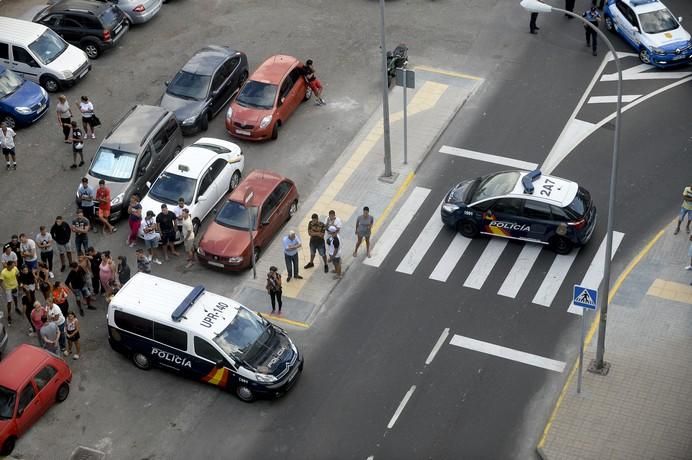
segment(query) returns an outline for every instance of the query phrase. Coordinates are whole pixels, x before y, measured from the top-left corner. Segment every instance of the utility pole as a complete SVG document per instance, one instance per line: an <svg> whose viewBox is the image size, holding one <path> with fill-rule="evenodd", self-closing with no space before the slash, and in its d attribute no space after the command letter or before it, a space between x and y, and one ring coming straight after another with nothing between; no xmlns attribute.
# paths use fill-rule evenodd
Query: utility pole
<svg viewBox="0 0 692 460"><path fill-rule="evenodd" d="M384 172L383 177L388 178L392 177L391 156L390 131L388 93L389 87L388 83L387 60L387 52L385 44L385 32L384 9L384 0L379 0L380 12L380 37L382 57L382 78L383 100L382 104L383 110L383 125L384 129L383 133L384 141Z"/></svg>

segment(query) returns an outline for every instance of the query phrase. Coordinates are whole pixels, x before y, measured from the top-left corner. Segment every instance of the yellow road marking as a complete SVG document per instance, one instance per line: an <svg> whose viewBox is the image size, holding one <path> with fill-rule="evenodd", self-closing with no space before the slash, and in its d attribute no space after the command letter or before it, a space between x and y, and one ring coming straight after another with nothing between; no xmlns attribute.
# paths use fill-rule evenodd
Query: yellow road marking
<svg viewBox="0 0 692 460"><path fill-rule="evenodd" d="M373 235L378 231L382 224L386 221L394 206L396 204L410 184L415 175L414 172L410 172L402 183L392 199L383 212L381 216L380 215L373 225L371 232Z"/></svg>
<svg viewBox="0 0 692 460"><path fill-rule="evenodd" d="M292 320L282 317L263 313L259 312L255 312L259 315L268 320L274 321L281 322L295 326L301 327L306 329L310 327L310 325L306 323L301 322Z"/></svg>
<svg viewBox="0 0 692 460"><path fill-rule="evenodd" d="M663 280L664 279L656 279L647 291L647 295L659 297L665 299L683 303L692 304L692 286L686 284Z"/></svg>
<svg viewBox="0 0 692 460"><path fill-rule="evenodd" d="M664 235L665 228L657 233L632 260L617 279L610 290L608 301L610 303L625 280L631 272L648 253L657 241ZM572 368L568 377L560 393L556 403L547 422L536 448L543 448L545 444L547 436L554 420L567 392L567 390L578 368L578 360ZM585 349L589 345L598 327L600 320L600 315L596 314L595 318L591 325L584 342Z"/></svg>
<svg viewBox="0 0 692 460"><path fill-rule="evenodd" d="M441 69L439 69L423 65L419 65L414 67L415 70L420 70L459 78L473 80L480 81L484 79L481 77L471 75L452 71Z"/></svg>

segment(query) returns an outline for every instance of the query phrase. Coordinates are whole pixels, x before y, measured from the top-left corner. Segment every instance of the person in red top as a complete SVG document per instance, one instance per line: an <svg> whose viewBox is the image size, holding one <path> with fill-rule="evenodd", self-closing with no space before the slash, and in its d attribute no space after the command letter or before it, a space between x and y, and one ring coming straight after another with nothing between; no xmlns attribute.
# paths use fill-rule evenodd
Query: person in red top
<svg viewBox="0 0 692 460"><path fill-rule="evenodd" d="M114 233L117 229L117 227L111 225L108 220L110 215L111 201L111 194L103 179L99 180L99 186L96 192L96 200L99 204L98 217L104 228L104 234L107 228L110 233Z"/></svg>

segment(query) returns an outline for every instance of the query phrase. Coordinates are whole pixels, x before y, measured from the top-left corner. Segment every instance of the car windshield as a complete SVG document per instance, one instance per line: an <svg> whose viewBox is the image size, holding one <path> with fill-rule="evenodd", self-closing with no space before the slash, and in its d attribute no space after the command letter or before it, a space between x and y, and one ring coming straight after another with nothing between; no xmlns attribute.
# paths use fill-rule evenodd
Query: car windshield
<svg viewBox="0 0 692 460"><path fill-rule="evenodd" d="M11 419L13 415L16 397L16 393L10 389L0 386L0 419Z"/></svg>
<svg viewBox="0 0 692 460"><path fill-rule="evenodd" d="M166 91L167 94L185 99L197 100L201 100L206 97L211 77L206 75L195 74L183 71L180 71L169 84Z"/></svg>
<svg viewBox="0 0 692 460"><path fill-rule="evenodd" d="M269 323L241 306L238 311L235 317L227 327L214 338L214 342L227 354L243 362L254 365L253 361L267 345L268 340L274 332Z"/></svg>
<svg viewBox="0 0 692 460"><path fill-rule="evenodd" d="M46 65L52 62L66 50L69 45L64 41L54 32L50 29L46 29L42 35L38 37L35 41L28 45L29 49L33 52L34 56L43 64Z"/></svg>
<svg viewBox="0 0 692 460"><path fill-rule="evenodd" d="M250 223L248 213L248 208L237 202L229 200L224 205L217 215L214 221L224 226L244 230L248 230L250 227ZM250 217L252 220L252 229L256 229L257 213L257 207L250 207Z"/></svg>
<svg viewBox="0 0 692 460"><path fill-rule="evenodd" d="M666 9L658 10L640 14L639 19L643 33L656 34L676 29L680 26L674 16Z"/></svg>
<svg viewBox="0 0 692 460"><path fill-rule="evenodd" d="M100 16L101 21L106 27L111 28L115 26L119 20L119 15L117 11L114 7L112 7L105 10Z"/></svg>
<svg viewBox="0 0 692 460"><path fill-rule="evenodd" d="M121 151L109 149L110 148L101 147L96 154L92 162L89 172L93 177L115 182L126 182L132 177L137 156L133 154Z"/></svg>
<svg viewBox="0 0 692 460"><path fill-rule="evenodd" d="M155 182L149 192L149 196L160 202L175 205L180 197L184 198L186 204L189 205L192 201L193 196L197 181L195 179L181 176L167 172L163 172Z"/></svg>
<svg viewBox="0 0 692 460"><path fill-rule="evenodd" d="M572 218L579 219L583 217L586 213L589 207L591 200L590 193L581 187L580 186L573 201L567 206L566 210L568 215Z"/></svg>
<svg viewBox="0 0 692 460"><path fill-rule="evenodd" d="M277 86L275 85L250 80L243 86L236 99L237 103L242 106L247 107L265 109L271 109L274 104L275 97L277 90Z"/></svg>
<svg viewBox="0 0 692 460"><path fill-rule="evenodd" d="M520 176L520 173L515 171L511 171L509 172L502 172L480 178L476 187L472 195L471 203L476 202L488 198L507 194L513 190Z"/></svg>
<svg viewBox="0 0 692 460"><path fill-rule="evenodd" d="M0 76L0 98L3 98L13 93L22 85L23 81L17 74L10 70L5 70Z"/></svg>

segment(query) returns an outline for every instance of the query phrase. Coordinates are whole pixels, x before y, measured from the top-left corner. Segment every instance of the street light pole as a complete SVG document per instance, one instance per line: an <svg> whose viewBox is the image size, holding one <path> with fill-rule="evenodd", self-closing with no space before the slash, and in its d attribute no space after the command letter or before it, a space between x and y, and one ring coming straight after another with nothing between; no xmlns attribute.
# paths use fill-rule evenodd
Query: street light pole
<svg viewBox="0 0 692 460"><path fill-rule="evenodd" d="M609 193L606 238L606 246L604 266L603 289L600 298L600 317L596 357L589 367L590 372L607 375L611 364L604 362L605 341L610 285L613 229L619 146L620 145L622 93L622 72L619 58L615 49L605 34L598 28L581 16L569 11L547 5L537 0L521 0L520 5L530 12L543 13L558 12L578 19L593 30L607 46L614 59L618 75L617 86L617 95L615 125Z"/></svg>
<svg viewBox="0 0 692 460"><path fill-rule="evenodd" d="M379 0L380 14L380 43L382 55L382 78L383 100L382 104L383 108L383 126L384 148L384 172L383 177L388 178L392 177L391 158L390 129L389 114L388 92L389 88L388 82L387 61L387 52L385 44L385 32L384 9L384 0Z"/></svg>
<svg viewBox="0 0 692 460"><path fill-rule="evenodd" d="M252 216L250 208L250 202L254 196L254 192L250 189L249 189L244 199L244 204L246 208L248 217L248 228L250 243L251 259L251 263L253 274L253 279L256 279L256 265L254 243L253 227Z"/></svg>

